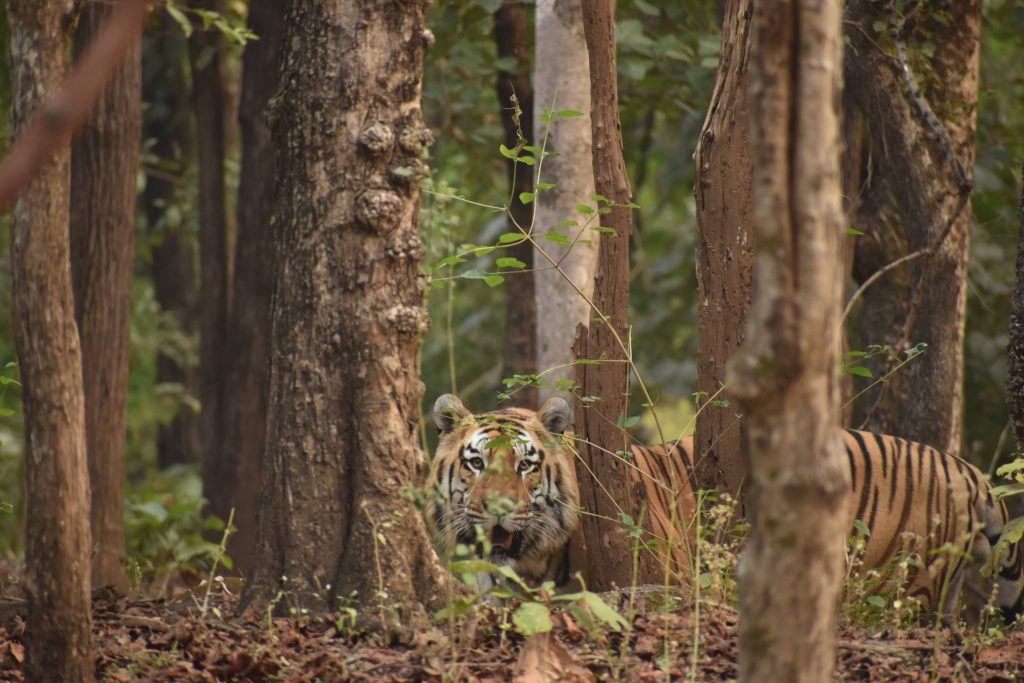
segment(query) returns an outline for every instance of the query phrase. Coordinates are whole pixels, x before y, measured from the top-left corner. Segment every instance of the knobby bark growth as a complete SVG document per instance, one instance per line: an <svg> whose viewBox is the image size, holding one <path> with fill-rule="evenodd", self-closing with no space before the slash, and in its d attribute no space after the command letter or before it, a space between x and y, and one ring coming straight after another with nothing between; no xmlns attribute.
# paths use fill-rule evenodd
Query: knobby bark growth
<svg viewBox="0 0 1024 683"><path fill-rule="evenodd" d="M434 39L423 23L428 2L380 3L375 0L316 0L288 6L282 48L279 95L274 101L270 120L277 160L274 224L277 267L273 305L268 430L254 571L244 597L244 605L265 605L282 590L305 605L355 591L363 605L402 603L409 611L444 599L444 577L419 513L400 496L404 488L421 480L425 457L417 445L417 425L423 388L418 376L417 353L426 324L418 215L420 192L416 178L426 170L422 158L431 137L421 120L420 101L424 49Z"/></svg>
<svg viewBox="0 0 1024 683"><path fill-rule="evenodd" d="M746 416L749 438L747 508L753 528L740 564L740 679L748 681L828 681L832 679L837 600L844 569L845 499L850 477L842 452L839 422L840 385L838 375L842 309L841 244L843 233L839 170L839 106L841 65L840 4L836 1L817 4L779 0L756 4L752 22L750 119L753 148L754 223L756 227L756 287L746 341L729 365L728 381Z"/></svg>
<svg viewBox="0 0 1024 683"><path fill-rule="evenodd" d="M498 71L497 90L505 133L505 143L511 150L524 143L533 130L533 92L531 82L530 43L525 9L518 0L504 0L494 17L494 32L499 58L510 57L516 60L516 71ZM502 374L505 379L517 374L533 374L537 372L537 312L533 268L534 259L533 248L528 239L508 248L508 255L524 263L527 272L511 278L507 289L505 345ZM520 193L533 193L533 168L520 163L518 170L512 159L507 161L511 194L509 231L517 232L516 224L527 230L532 223L533 207L519 201ZM512 394L510 401L513 405L537 407L536 387L528 386Z"/></svg>
<svg viewBox="0 0 1024 683"><path fill-rule="evenodd" d="M1011 303L1008 349L1007 353L1008 361L1007 403L1019 451L1024 450L1024 166L1022 166L1021 185L1018 212L1019 229L1016 262L1016 281Z"/></svg>
<svg viewBox="0 0 1024 683"><path fill-rule="evenodd" d="M583 226L586 220L575 208L577 204L593 205L594 185L590 112L590 71L579 0L538 0L535 21L536 65L533 115L535 144L539 146L547 134L547 148L559 154L545 159L541 181L553 183L555 187L539 192L536 201L536 232L559 231L571 241L581 228L558 226L559 221L576 220ZM537 371L556 369L544 375L545 386L540 389L541 402L556 394L570 400L568 392L557 392L554 385L559 379L573 379L573 345L577 324L590 325L591 310L587 300L593 296L599 241L594 233L588 229L572 249L546 240L539 242L545 253L560 265L561 273L543 256L535 250L534 261L539 269L534 275L536 294ZM546 109L581 111L583 116L557 119L549 126L542 118ZM567 279L583 292L581 297Z"/></svg>
<svg viewBox="0 0 1024 683"><path fill-rule="evenodd" d="M239 110L242 145L237 207L238 238L236 248L232 302L227 335L228 348L224 413L224 437L222 455L232 479L224 485L230 493L230 506L235 508L235 525L238 531L230 537L228 550L238 569L248 576L256 535L256 505L259 496L261 469L266 432L271 300L273 284L274 254L271 218L273 213L275 156L266 109L278 86L278 60L284 26L284 5L276 0L254 0L249 8L248 26L260 39L246 44L243 62L242 87Z"/></svg>
<svg viewBox="0 0 1024 683"><path fill-rule="evenodd" d="M737 493L744 475L742 427L736 407L707 402L728 400L728 393L721 391L726 379L726 364L742 344L751 301L751 284L754 256L752 177L748 103L751 0L725 0L718 70L710 104L694 156L696 168L695 197L699 232L697 270L700 293L698 304L698 391L705 392L697 419L695 440L696 468L699 488Z"/></svg>
<svg viewBox="0 0 1024 683"><path fill-rule="evenodd" d="M198 396L201 406L199 420L201 463L204 496L209 502L209 511L226 521L230 507L230 489L226 487L232 479L230 467L222 456L224 414L226 338L230 293L229 239L224 168L227 146L227 126L230 96L226 89L225 62L225 39L218 27L204 29L198 24L189 40L199 173L199 236L201 296L199 300L200 351L198 374ZM203 8L224 13L226 0L204 0L199 3Z"/></svg>
<svg viewBox="0 0 1024 683"><path fill-rule="evenodd" d="M70 145L63 144L22 191L13 208L11 264L14 332L22 384L22 397L25 423L26 519L26 554L28 605L25 672L28 681L93 681L90 599L90 512L81 355L72 288L69 241L69 187ZM57 87L68 70L65 1L7 0L7 20L11 38L12 121L16 135L23 132L31 115Z"/></svg>
<svg viewBox="0 0 1024 683"><path fill-rule="evenodd" d="M939 0L928 5L927 11L914 12L919 3L908 3L903 16L895 14L887 3L853 0L848 4L846 30L851 52L845 66L845 80L867 128L864 174L855 227L866 234L857 238L854 276L861 284L896 260L917 252L917 257L887 272L883 279L863 292L861 315L861 347L889 344L898 354L914 344L926 342L927 351L859 400L855 422L873 431L894 434L952 452L959 451L962 431L963 355L967 262L971 216L969 196L974 155L981 1ZM894 362L878 357L870 366L877 378L894 368ZM905 62L916 85L912 89L904 72ZM932 57L923 52L924 42L935 46ZM927 401L910 400L911 393L929 396Z"/></svg>
<svg viewBox="0 0 1024 683"><path fill-rule="evenodd" d="M184 62L187 58L186 40L180 26L164 11L157 11L143 38L143 98L147 104L143 114L144 137L153 141L150 151L157 161L156 168L147 168L146 184L141 200L152 242L151 272L155 298L161 311L171 314L184 334L194 335L197 327L196 277L194 262L194 247L185 230L185 221L176 213L176 221L168 211L175 201L176 190L181 184L192 153L193 144L189 123L191 112ZM158 463L162 469L177 464L199 461L198 415L190 407L182 405L170 423L161 426L157 441ZM161 351L157 357L157 383L176 384L193 396L197 393L195 373L181 349Z"/></svg>
<svg viewBox="0 0 1024 683"><path fill-rule="evenodd" d="M92 587L111 585L123 591L129 587L122 562L124 553L123 496L125 429L125 405L128 376L129 339L132 298L136 180L141 127L141 48L136 42L106 88L88 122L76 138L72 148L71 177L70 246L76 317L81 343L89 477L91 493ZM77 60L89 48L115 7L92 2L83 8L75 33L74 52Z"/></svg>
<svg viewBox="0 0 1024 683"><path fill-rule="evenodd" d="M589 328L577 326L576 357L602 361L577 366L577 380L584 395L600 396L600 401L588 405L577 404L576 421L580 459L577 465L581 507L595 514L583 516L581 523L587 554L585 574L588 585L600 590L628 585L633 579L632 539L623 533L617 517L620 510L638 520L643 495L632 480L627 461L611 454L628 448L621 426L629 411L627 358L629 286L629 242L632 225L631 192L624 163L618 105L614 12L612 0L597 0L583 4L582 13L589 58L592 106L593 163L596 192L614 202L609 212L601 216L601 225L616 230L617 236L603 236L594 287L594 304L602 319L595 318ZM656 558L648 553L640 554L642 581L658 581Z"/></svg>

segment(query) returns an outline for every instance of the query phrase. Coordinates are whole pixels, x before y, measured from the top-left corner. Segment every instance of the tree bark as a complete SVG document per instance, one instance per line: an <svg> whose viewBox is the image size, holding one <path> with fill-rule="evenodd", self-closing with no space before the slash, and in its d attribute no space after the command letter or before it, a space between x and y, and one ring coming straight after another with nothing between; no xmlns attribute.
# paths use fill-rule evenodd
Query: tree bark
<svg viewBox="0 0 1024 683"><path fill-rule="evenodd" d="M531 82L530 46L525 12L519 0L505 0L494 16L494 33L499 57L514 57L519 68L514 72L498 71L497 91L505 133L505 145L511 149L520 145L520 136L531 136L533 129L533 92ZM533 246L525 240L508 248L507 255L525 263L525 273L511 276L507 289L505 344L502 373L504 378L537 373L537 311L533 267L534 261ZM533 168L520 164L517 172L515 161L507 160L511 195L509 232L517 232L516 224L528 231L532 221L533 207L518 200L522 192L533 193ZM537 408L537 389L533 386L528 386L511 394L510 404Z"/></svg>
<svg viewBox="0 0 1024 683"><path fill-rule="evenodd" d="M249 575L256 534L256 503L258 499L266 432L271 300L274 268L274 250L271 217L273 212L275 152L266 115L268 103L278 88L278 59L284 27L284 5L276 0L254 0L249 8L248 26L260 39L246 45L243 62L243 79L239 111L242 140L241 172L237 203L238 231L234 275L233 300L227 337L231 353L227 358L223 456L233 478L225 486L231 493L230 506L234 507L237 532L230 537L228 549L237 570ZM230 508L216 513L226 516Z"/></svg>
<svg viewBox="0 0 1024 683"><path fill-rule="evenodd" d="M839 430L840 384L838 376L842 308L841 243L843 233L839 170L839 107L842 45L839 2L805 3L777 0L756 5L752 22L751 79L754 209L757 250L754 297L747 339L729 366L728 382L746 416L749 438L747 506L752 530L738 570L740 585L740 681L832 681L837 601L845 564L846 506L849 477Z"/></svg>
<svg viewBox="0 0 1024 683"><path fill-rule="evenodd" d="M1018 446L1018 453L1024 449L1024 166L1022 164L1021 187L1018 210L1018 220L1019 224L1016 263L1016 281L1011 303L1008 348L1007 352L1008 360L1007 403Z"/></svg>
<svg viewBox="0 0 1024 683"><path fill-rule="evenodd" d="M158 169L149 171L142 199L148 228L153 235L151 270L155 297L162 311L173 314L184 334L194 334L196 330L196 280L193 248L180 223L168 221L167 209L175 200L175 190L186 170L193 146L189 128L190 105L183 62L187 57L187 44L179 26L165 11L157 11L155 15L155 25L145 32L143 46L143 97L147 105L144 112L144 136L155 141L150 151L159 161ZM184 406L169 424L160 428L158 439L158 463L161 468L199 461L198 415ZM157 382L178 384L193 396L197 393L195 372L176 355L161 353L157 357Z"/></svg>
<svg viewBox="0 0 1024 683"><path fill-rule="evenodd" d="M727 401L728 394L720 392L726 377L726 364L741 346L751 301L751 283L754 258L752 166L748 125L749 39L752 10L752 0L725 0L718 72L709 108L694 156L697 178L694 189L699 233L697 257L697 273L700 292L698 304L698 369L697 388L701 396L695 436L696 470L699 488L729 492L735 496L743 479L743 427L735 406L724 407L716 401Z"/></svg>
<svg viewBox="0 0 1024 683"><path fill-rule="evenodd" d="M847 33L852 57L846 61L845 79L868 127L871 165L858 211L857 228L866 234L858 239L854 274L860 283L898 258L942 241L936 253L891 271L880 282L864 291L862 310L862 345L889 344L898 353L919 342L928 343L927 352L860 399L856 422L873 431L893 434L949 452L959 452L962 430L963 355L967 262L971 216L969 195L976 113L981 1L957 2L942 0L928 5L927 16L909 18L903 40L912 52L925 39L935 47L934 57L920 56L928 65L932 82L941 84L918 95L910 93L890 34L900 25L883 4L862 0L852 0L847 11ZM878 358L869 366L878 377L895 367L887 358ZM938 117L933 126L919 110L921 101ZM943 129L949 140L948 154L936 129ZM928 396L928 401L908 400L911 391ZM923 75L916 76L917 83L926 83ZM947 235L946 225L955 216Z"/></svg>
<svg viewBox="0 0 1024 683"><path fill-rule="evenodd" d="M579 0L538 0L535 18L536 67L533 116L535 144L540 145L547 134L547 148L559 154L545 158L542 181L554 183L555 187L540 192L537 197L535 231L540 234L556 230L572 240L581 229L556 225L561 221L581 219L575 204L593 205L594 186L590 113L590 71ZM599 246L598 234L587 230L571 249L546 240L539 242L545 252L560 264L561 273L538 253L534 252L534 262L539 269L534 275L535 285L537 337L537 370L547 373L538 399L542 402L556 395L571 399L570 393L555 391L557 380L573 378L573 346L577 324L589 325L591 312L587 299L592 299ZM549 125L542 121L543 112L551 107L582 112L582 117L561 118ZM583 292L583 298L575 291L566 278Z"/></svg>
<svg viewBox="0 0 1024 683"><path fill-rule="evenodd" d="M204 497L209 501L210 511L225 520L232 493L227 485L233 479L230 465L223 456L223 444L226 338L230 291L230 277L225 178L226 132L229 97L224 70L224 36L215 26L205 31L197 25L189 41L195 115L199 173L199 236L201 296L199 302L200 352L198 376L199 400L202 406L199 421L202 477ZM197 5L223 13L226 5L225 0L204 0Z"/></svg>
<svg viewBox="0 0 1024 683"><path fill-rule="evenodd" d="M582 4L582 14L590 65L594 177L597 193L615 203L602 208L601 224L616 231L617 236L603 236L594 288L595 315L604 316L589 327L577 327L576 357L602 361L577 366L577 380L584 395L601 397L589 406L577 403L576 420L580 459L577 465L581 507L595 514L584 516L581 522L587 553L586 583L597 591L630 584L633 578L632 538L623 533L618 518L620 510L639 521L643 491L630 474L628 461L608 454L629 449L622 425L629 413L627 356L629 287L629 241L632 227L631 192L624 163L618 105L614 12L612 0L596 0ZM656 558L647 553L640 553L640 573L643 582L658 580Z"/></svg>
<svg viewBox="0 0 1024 683"><path fill-rule="evenodd" d="M19 196L12 211L12 246L11 257L14 331L20 369L25 426L26 478L26 557L29 604L25 672L28 681L93 681L89 577L91 540L81 352L74 307L69 248L69 145L62 145ZM7 0L7 20L11 38L12 119L16 135L24 130L29 117L60 84L68 69L67 3L35 0Z"/></svg>
<svg viewBox="0 0 1024 683"><path fill-rule="evenodd" d="M136 178L141 127L141 47L135 44L107 86L85 127L81 130L72 147L70 247L76 314L81 343L89 477L91 493L92 587L111 585L124 592L129 587L122 562L124 553L123 496L126 392L127 388L134 249ZM81 58L113 11L113 6L93 2L84 7L78 21L74 43L75 59Z"/></svg>
<svg viewBox="0 0 1024 683"><path fill-rule="evenodd" d="M417 353L426 324L418 215L420 192L416 177L425 170L421 158L431 135L421 122L420 99L424 49L434 39L423 23L428 2L380 3L375 0L317 0L288 6L279 78L282 89L271 112L271 125L277 160L274 226L278 262L273 301L268 432L253 577L243 597L243 605L265 606L282 589L301 604L314 605L356 592L360 601L388 613L395 602L412 611L444 600L444 578L419 513L399 493L411 483L421 481L425 463L417 444L419 409L423 388L418 376Z"/></svg>

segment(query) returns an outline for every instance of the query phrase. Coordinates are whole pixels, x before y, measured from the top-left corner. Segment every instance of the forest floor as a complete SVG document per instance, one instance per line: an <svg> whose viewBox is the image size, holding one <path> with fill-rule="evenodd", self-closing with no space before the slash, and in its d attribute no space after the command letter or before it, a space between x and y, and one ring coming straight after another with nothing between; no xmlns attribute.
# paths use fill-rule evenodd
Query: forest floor
<svg viewBox="0 0 1024 683"><path fill-rule="evenodd" d="M501 610L481 609L458 620L454 645L446 623L396 634L355 634L335 616L307 616L299 618L230 618L236 599L219 595L203 619L197 602L189 595L169 601L136 601L99 595L93 602L98 681L515 681L519 683L554 680L579 682L605 680L640 681L676 680L727 681L737 678L736 611L722 606L703 605L699 614L700 639L694 664L694 609L662 612L638 598L629 636L604 630L589 633L566 612L555 612L552 632L525 638L516 633ZM936 637L933 629L870 631L844 628L840 634L836 679L860 681L1014 681L1024 679L1024 630L994 639ZM24 650L22 639L25 629L16 600L0 600L0 681L23 681ZM626 614L626 601L611 594L605 598Z"/></svg>

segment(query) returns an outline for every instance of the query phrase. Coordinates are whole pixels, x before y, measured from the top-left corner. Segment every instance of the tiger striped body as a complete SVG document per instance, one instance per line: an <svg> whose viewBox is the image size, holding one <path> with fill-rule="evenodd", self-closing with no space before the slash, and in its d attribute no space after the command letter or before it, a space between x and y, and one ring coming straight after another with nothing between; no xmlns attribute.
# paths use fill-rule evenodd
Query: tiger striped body
<svg viewBox="0 0 1024 683"><path fill-rule="evenodd" d="M571 577L570 541L577 530L579 497L575 471L575 454L559 436L571 420L566 403L555 398L537 413L517 408L474 416L453 396L443 396L435 407L435 419L442 433L429 478L438 493L427 509L427 522L442 552L451 553L456 543L477 544L477 525L492 542L491 561L512 566L520 575L534 582L552 580L563 586ZM850 534L855 533L855 519L870 529L865 542L864 567L882 569L881 591L896 578L890 567L902 557L913 556L916 561L909 569L904 590L926 608L952 614L966 571L986 563L1008 517L1004 505L991 495L989 485L975 467L955 456L894 437L850 430L843 433L852 482L848 504ZM632 477L643 484L648 505L644 524L650 538L668 540L670 571L686 582L690 569L695 504L691 437L665 446L633 447ZM999 606L1010 617L1024 610L1024 557L1018 544L995 562ZM487 499L510 499L517 511L488 508ZM447 419L438 412L448 411L454 419Z"/></svg>

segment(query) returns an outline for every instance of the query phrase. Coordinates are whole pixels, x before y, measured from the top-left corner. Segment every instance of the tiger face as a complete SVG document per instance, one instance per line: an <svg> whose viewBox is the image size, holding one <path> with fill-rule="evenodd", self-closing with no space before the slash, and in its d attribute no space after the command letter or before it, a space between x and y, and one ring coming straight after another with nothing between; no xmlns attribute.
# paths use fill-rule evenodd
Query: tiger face
<svg viewBox="0 0 1024 683"><path fill-rule="evenodd" d="M427 524L442 554L449 558L458 543L474 547L482 558L485 550L480 535L489 541L490 552L486 559L498 565L510 565L520 576L534 583L553 578L564 558L568 543L578 524L577 512L579 497L572 452L562 443L561 435L571 422L568 404L560 398L552 398L537 412L515 408L473 416L455 395L438 397L432 415L441 435L428 480L436 492L426 507ZM480 583L487 584L486 577L480 577Z"/></svg>

